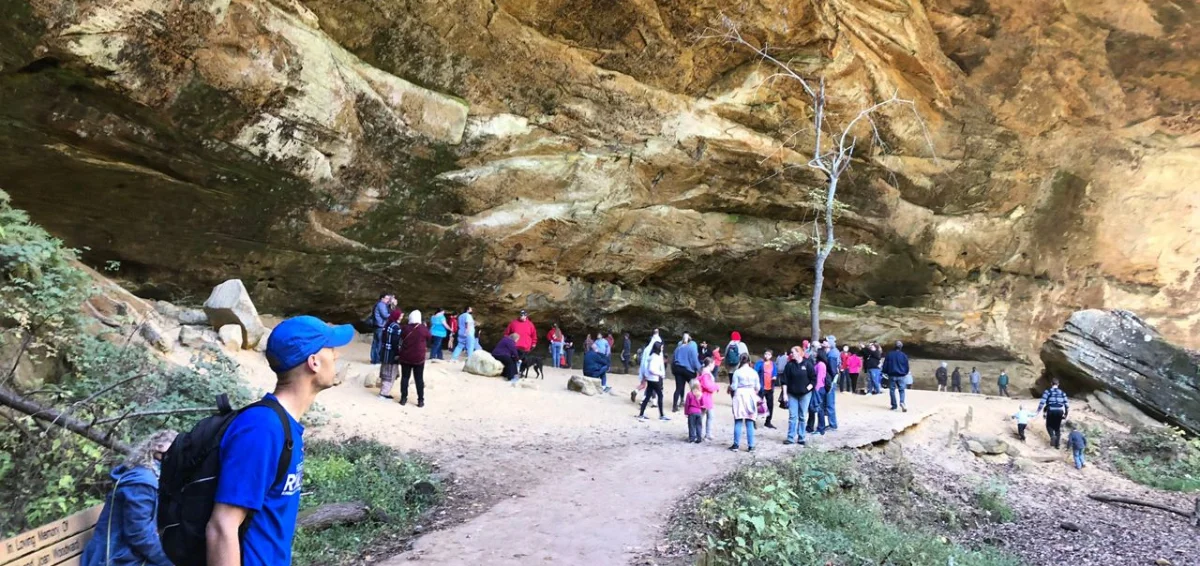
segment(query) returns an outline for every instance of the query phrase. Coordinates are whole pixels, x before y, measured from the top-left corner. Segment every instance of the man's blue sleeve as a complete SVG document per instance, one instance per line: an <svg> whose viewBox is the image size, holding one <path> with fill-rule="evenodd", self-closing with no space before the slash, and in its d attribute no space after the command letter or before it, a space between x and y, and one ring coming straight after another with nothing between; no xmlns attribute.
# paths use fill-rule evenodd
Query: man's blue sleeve
<svg viewBox="0 0 1200 566"><path fill-rule="evenodd" d="M283 449L284 439L279 419L270 408L252 408L237 416L227 429L220 445L220 459L221 465L215 501L221 503L256 511L261 508L277 474L280 455Z"/></svg>

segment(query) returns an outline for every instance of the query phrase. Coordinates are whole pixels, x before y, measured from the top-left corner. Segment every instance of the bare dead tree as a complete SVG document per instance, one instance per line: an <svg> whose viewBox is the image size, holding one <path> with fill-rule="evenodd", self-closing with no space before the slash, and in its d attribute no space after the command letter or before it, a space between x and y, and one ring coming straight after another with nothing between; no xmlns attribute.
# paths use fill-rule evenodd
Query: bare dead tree
<svg viewBox="0 0 1200 566"><path fill-rule="evenodd" d="M813 79L804 77L789 65L772 55L767 46L760 47L745 39L734 22L727 17L722 16L722 29L707 37L717 37L752 52L778 70L762 81L762 85L781 80L793 82L801 87L810 100L812 107L812 129L815 139L812 156L804 165L821 173L825 179L823 204L824 230L813 230L816 253L814 268L814 283L810 309L812 341L820 342L820 308L826 262L837 244L835 233L835 216L837 212L837 190L842 176L852 163L859 140L855 132L863 129L863 123L869 128L872 144L883 145L874 117L882 109L892 106L904 106L917 113L914 101L900 98L897 91L889 98L861 110L840 128L832 126L824 77ZM932 150L932 143L921 121L926 142ZM785 140L784 145L799 133L795 132Z"/></svg>

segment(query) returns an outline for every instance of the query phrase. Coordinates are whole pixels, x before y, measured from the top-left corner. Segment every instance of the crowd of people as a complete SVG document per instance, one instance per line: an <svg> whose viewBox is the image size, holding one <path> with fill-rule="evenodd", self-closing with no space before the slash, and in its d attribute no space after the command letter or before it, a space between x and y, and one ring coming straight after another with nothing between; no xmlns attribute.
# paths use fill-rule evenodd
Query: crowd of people
<svg viewBox="0 0 1200 566"><path fill-rule="evenodd" d="M166 430L147 437L111 475L114 483L80 563L85 565L194 563L216 565L290 563L302 482L304 428L298 423L320 392L334 385L338 350L351 342L356 332L349 326L332 326L311 316L284 319L271 333L264 354L277 377L276 388L257 403L215 419L228 419L212 442L219 442L217 473L207 500L193 493L168 511L192 522L181 540L156 529L156 513L162 521L160 484L179 485L179 459L172 468L163 464L172 453L189 450L205 432L205 420L185 436ZM660 331L655 329L645 347L634 353L626 333L621 358L627 370L633 360L638 362L639 389L644 394L637 417L644 421L649 402L656 401L660 419L668 420L663 388L669 370L675 382L671 412L685 412L689 443L712 441L714 397L723 387L717 383L727 377L734 428L731 450L754 450L758 419L771 429L776 402L789 413L785 445L806 444L807 435L838 431L837 393L882 394L882 380L887 379L892 410L907 411L905 391L912 382L905 346L898 340L886 354L877 342L838 349L833 335L813 345L806 341L777 356L769 348L755 361L738 331L732 333L725 348L713 348L684 332L668 357ZM383 296L371 319L382 324L375 331L370 360L381 365L385 396L399 374L402 404L406 403L410 376L416 383L418 408L424 405L423 370L427 356L440 360L443 345L453 344L452 359L478 349L478 332L470 307L455 315L438 308L426 322L420 310L399 311L392 296ZM1032 413L1022 407L1014 416L1019 437L1024 441L1027 427L1034 416L1044 415L1052 447L1058 449L1070 402L1055 379ZM537 330L523 310L506 329L493 352L509 371L537 346ZM587 347L584 372L605 381L612 354L612 338L596 336ZM1084 467L1085 434L1068 423L1068 442L1077 469ZM569 338L554 324L548 336L550 356L566 356ZM947 377L946 363L936 370L940 391ZM996 382L1004 393L1007 375Z"/></svg>

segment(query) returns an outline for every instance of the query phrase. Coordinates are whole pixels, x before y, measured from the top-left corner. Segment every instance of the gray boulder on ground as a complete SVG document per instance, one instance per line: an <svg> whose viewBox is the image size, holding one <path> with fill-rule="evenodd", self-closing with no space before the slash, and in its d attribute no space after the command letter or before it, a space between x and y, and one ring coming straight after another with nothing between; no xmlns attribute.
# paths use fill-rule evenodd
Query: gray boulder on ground
<svg viewBox="0 0 1200 566"><path fill-rule="evenodd" d="M572 375L567 382L567 390L581 393L587 396L596 396L603 394L601 383L599 379L580 376L578 375Z"/></svg>
<svg viewBox="0 0 1200 566"><path fill-rule="evenodd" d="M204 304L204 311L212 327L218 329L229 324L236 324L242 327L243 334L242 347L251 349L257 346L267 330L261 321L254 305L243 283L237 279L233 279L216 286Z"/></svg>
<svg viewBox="0 0 1200 566"><path fill-rule="evenodd" d="M169 320L174 321L181 325L203 326L208 325L208 317L202 309L180 307L169 302L165 301L158 301L154 303L155 310Z"/></svg>
<svg viewBox="0 0 1200 566"><path fill-rule="evenodd" d="M1113 420L1130 426L1153 427L1162 427L1162 423L1150 417L1130 403L1103 391L1096 391L1087 395L1086 400L1094 412Z"/></svg>
<svg viewBox="0 0 1200 566"><path fill-rule="evenodd" d="M164 332L159 324L151 320L145 320L139 327L138 331L140 336L149 344L156 349L164 353L169 353L173 350L173 345L169 339L164 335Z"/></svg>
<svg viewBox="0 0 1200 566"><path fill-rule="evenodd" d="M218 335L222 344L226 347L232 350L240 350L242 346L243 332L242 328L236 324L229 324L221 327L218 331Z"/></svg>
<svg viewBox="0 0 1200 566"><path fill-rule="evenodd" d="M473 374L488 377L495 377L500 376L503 372L503 364L494 358L490 353L483 350L477 350L468 357L463 371Z"/></svg>
<svg viewBox="0 0 1200 566"><path fill-rule="evenodd" d="M1167 342L1160 334L1134 314L1126 311L1083 310L1073 313L1060 331L1052 335L1043 345L1040 356L1049 377L1058 377L1067 394L1080 396L1092 391L1104 391L1130 403L1151 417L1179 427L1193 434L1200 434L1200 355Z"/></svg>
<svg viewBox="0 0 1200 566"><path fill-rule="evenodd" d="M978 455L998 455L1007 454L1009 447L1007 443L997 437L989 435L976 435L965 438L968 450Z"/></svg>
<svg viewBox="0 0 1200 566"><path fill-rule="evenodd" d="M179 342L185 346L192 348L199 348L207 346L220 346L220 340L216 332L208 328L189 326L185 326L180 328Z"/></svg>

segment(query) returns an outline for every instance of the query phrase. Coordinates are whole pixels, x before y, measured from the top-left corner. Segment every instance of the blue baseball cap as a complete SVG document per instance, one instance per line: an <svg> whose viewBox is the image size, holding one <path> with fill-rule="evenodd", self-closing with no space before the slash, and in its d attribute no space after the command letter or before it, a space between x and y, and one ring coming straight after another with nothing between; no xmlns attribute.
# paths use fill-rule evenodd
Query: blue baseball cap
<svg viewBox="0 0 1200 566"><path fill-rule="evenodd" d="M271 369L277 373L285 372L300 365L323 348L334 348L346 346L355 338L356 332L351 325L332 326L318 318L311 316L299 316L281 321L272 331L269 337L265 353Z"/></svg>

